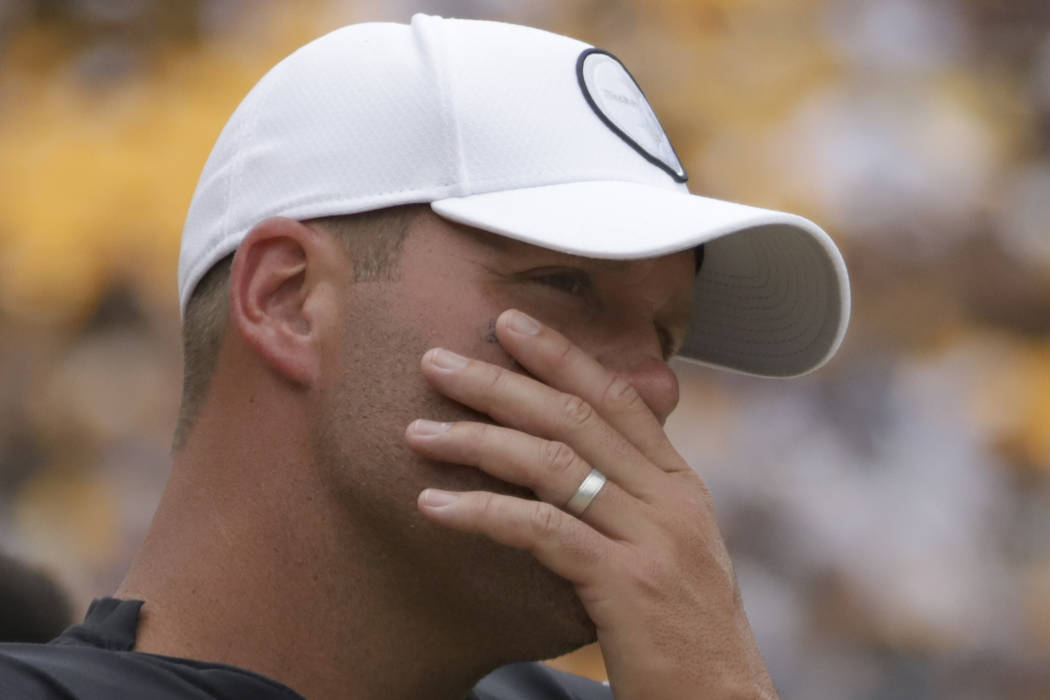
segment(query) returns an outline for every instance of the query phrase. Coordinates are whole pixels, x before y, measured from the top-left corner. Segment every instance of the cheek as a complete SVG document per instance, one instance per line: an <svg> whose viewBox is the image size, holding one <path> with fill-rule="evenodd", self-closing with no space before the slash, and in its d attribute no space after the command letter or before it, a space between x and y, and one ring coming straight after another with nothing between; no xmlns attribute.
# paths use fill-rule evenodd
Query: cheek
<svg viewBox="0 0 1050 700"><path fill-rule="evenodd" d="M444 347L466 356L501 365L508 365L509 358L500 345L495 335L495 323L498 316L506 307L490 296L480 293L478 289L465 284L446 285L442 289L416 295L406 304L411 320L428 347Z"/></svg>

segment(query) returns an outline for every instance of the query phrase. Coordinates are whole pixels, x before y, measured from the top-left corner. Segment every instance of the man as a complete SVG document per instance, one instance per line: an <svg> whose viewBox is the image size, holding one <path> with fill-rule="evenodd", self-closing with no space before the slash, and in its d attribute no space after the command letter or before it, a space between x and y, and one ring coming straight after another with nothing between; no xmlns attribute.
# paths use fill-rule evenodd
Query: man
<svg viewBox="0 0 1050 700"><path fill-rule="evenodd" d="M838 348L849 315L845 268L832 242L817 226L797 217L691 196L684 170L639 88L617 58L571 39L515 25L415 16L410 25L374 24L343 28L300 49L265 76L230 118L203 171L184 229L178 283L184 316L186 375L172 474L148 537L115 597L96 601L86 621L47 647L9 647L0 657L0 689L30 697L578 698L776 697L749 628L707 490L666 439L661 425L677 403L677 381L665 362L676 353L748 373L789 376L817 368ZM525 662L555 656L597 639L607 661L611 688Z"/></svg>

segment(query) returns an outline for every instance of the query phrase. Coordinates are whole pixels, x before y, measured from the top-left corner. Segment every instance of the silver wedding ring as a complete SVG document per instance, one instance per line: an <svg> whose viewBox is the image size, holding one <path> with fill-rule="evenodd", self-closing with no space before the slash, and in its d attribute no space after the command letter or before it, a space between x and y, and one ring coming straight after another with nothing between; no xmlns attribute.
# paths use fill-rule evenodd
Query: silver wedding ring
<svg viewBox="0 0 1050 700"><path fill-rule="evenodd" d="M583 480L573 495L565 505L563 509L577 517L581 516L605 485L607 480L605 476L596 469L592 468L590 472Z"/></svg>

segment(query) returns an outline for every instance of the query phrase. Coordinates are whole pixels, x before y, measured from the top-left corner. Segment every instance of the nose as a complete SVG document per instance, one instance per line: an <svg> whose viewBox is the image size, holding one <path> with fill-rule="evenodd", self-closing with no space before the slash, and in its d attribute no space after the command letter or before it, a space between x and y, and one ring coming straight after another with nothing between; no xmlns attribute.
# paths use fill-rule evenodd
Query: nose
<svg viewBox="0 0 1050 700"><path fill-rule="evenodd" d="M646 405L663 425L679 402L679 384L676 376L667 364L660 359L649 357L621 368L614 370L632 385Z"/></svg>

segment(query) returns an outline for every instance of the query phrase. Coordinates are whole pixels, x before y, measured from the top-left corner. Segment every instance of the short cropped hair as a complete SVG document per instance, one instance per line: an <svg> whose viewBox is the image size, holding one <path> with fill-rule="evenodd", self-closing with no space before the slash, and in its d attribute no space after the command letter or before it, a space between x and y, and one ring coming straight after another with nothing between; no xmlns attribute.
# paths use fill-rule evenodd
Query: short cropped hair
<svg viewBox="0 0 1050 700"><path fill-rule="evenodd" d="M181 449L196 419L209 387L227 328L229 312L229 281L233 257L232 253L213 265L198 283L187 303L182 330L184 368L182 397L173 442L173 452ZM395 279L396 267L405 237L413 220L428 207L424 204L411 204L349 215L331 216L308 220L304 223L336 237L341 241L351 258L353 265L352 279L355 283Z"/></svg>

